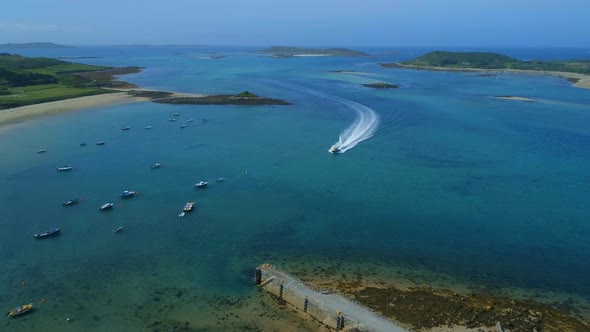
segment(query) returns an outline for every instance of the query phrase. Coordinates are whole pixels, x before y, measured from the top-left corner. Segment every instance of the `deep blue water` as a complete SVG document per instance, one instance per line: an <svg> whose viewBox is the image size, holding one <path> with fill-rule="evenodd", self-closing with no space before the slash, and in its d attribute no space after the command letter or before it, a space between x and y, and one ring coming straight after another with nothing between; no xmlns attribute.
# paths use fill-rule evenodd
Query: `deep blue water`
<svg viewBox="0 0 590 332"><path fill-rule="evenodd" d="M350 265L371 262L447 274L461 281L492 288L516 287L531 291L564 293L564 297L590 297L590 226L587 219L590 214L590 90L574 88L567 81L554 77L508 74L494 76L381 68L378 63L415 57L431 49L366 49L374 58L266 58L253 53L257 48L200 47L86 47L52 50L20 50L14 52L37 56L97 56L73 61L112 66L138 65L146 67L143 72L122 78L147 88L194 93L235 93L245 90L290 101L294 105L261 107L168 105L147 103L97 108L38 119L0 129L0 246L4 271L0 276L0 307L9 307L49 295L59 304L38 314L42 316L74 311L89 320L88 329L106 327L90 319L91 312L124 311L131 305L143 301L144 291L162 284L191 288L210 297L251 293L250 272L255 265L269 259L314 261L320 257ZM356 118L350 107L321 96L337 96L369 107L381 117L375 136L342 155L333 156L326 151ZM585 49L493 49L498 52L525 59L590 59ZM62 228L62 236L35 242L31 234L54 226ZM373 90L359 84L382 80L403 86L399 89ZM72 305L90 296L112 299L108 306L99 301L82 309ZM525 96L540 100L536 104L490 98L499 95ZM185 202L198 201L197 210L181 220L177 216ZM139 190L139 196L123 201L117 195L124 190ZM64 208L60 202L75 197L85 197L80 205ZM100 213L98 207L109 200L117 204L112 212ZM211 181L210 189L196 190L192 184L201 180ZM76 168L67 174L54 171L66 162ZM108 322L117 330L135 322ZM182 113L177 122L167 122L174 112ZM206 59L211 53L229 55L220 59ZM177 127L188 118L194 119L184 130ZM154 161L164 164L160 170L148 168ZM110 230L124 224L123 232L115 235ZM359 71L355 74L330 73L334 70ZM41 148L49 150L43 155L34 152ZM93 144L104 139L104 147Z"/></svg>

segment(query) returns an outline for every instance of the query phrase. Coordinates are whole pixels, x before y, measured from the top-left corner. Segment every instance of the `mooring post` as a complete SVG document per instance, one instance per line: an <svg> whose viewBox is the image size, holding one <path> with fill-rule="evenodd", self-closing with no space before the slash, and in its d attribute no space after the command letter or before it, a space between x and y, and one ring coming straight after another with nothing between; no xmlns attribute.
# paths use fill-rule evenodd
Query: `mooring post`
<svg viewBox="0 0 590 332"><path fill-rule="evenodd" d="M261 285L262 276L262 272L260 268L257 268L255 272L255 281L257 285Z"/></svg>

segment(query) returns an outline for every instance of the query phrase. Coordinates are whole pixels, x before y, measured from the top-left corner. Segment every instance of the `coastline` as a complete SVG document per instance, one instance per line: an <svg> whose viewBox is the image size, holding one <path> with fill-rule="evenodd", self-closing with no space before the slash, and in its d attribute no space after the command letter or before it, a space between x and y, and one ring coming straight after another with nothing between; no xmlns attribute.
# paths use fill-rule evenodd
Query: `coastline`
<svg viewBox="0 0 590 332"><path fill-rule="evenodd" d="M127 92L118 92L105 94L80 97L24 106L2 110L0 112L0 126L18 123L34 118L90 108L100 106L107 106L143 102L150 100L150 98L129 96Z"/></svg>
<svg viewBox="0 0 590 332"><path fill-rule="evenodd" d="M454 68L431 66L423 66L407 65L399 63L393 63L389 64L383 63L381 66L388 68L398 68L418 70L441 71L471 72L487 72L502 73L525 74L560 77L571 82L574 87L586 89L590 89L590 75L586 75L577 73L563 72L540 71L530 70L506 69L489 69L467 68Z"/></svg>

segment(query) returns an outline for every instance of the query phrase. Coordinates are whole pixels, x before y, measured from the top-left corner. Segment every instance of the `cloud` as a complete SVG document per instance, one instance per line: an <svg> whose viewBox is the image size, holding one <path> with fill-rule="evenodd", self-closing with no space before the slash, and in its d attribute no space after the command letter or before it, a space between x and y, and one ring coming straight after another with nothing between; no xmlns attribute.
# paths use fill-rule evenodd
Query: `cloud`
<svg viewBox="0 0 590 332"><path fill-rule="evenodd" d="M54 32L59 30L58 25L54 24L23 23L20 22L16 23L0 23L0 33L4 32L5 33L33 32Z"/></svg>

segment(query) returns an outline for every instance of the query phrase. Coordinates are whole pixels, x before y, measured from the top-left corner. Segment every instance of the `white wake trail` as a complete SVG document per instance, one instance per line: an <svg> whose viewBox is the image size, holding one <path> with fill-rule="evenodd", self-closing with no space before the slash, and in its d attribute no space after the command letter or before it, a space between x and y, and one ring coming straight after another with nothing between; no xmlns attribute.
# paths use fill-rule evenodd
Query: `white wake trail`
<svg viewBox="0 0 590 332"><path fill-rule="evenodd" d="M339 141L334 144L338 149L338 153L343 153L353 148L359 143L372 137L378 128L380 120L378 114L372 109L366 106L348 99L328 94L312 89L296 85L289 83L272 80L264 80L274 84L283 86L325 99L337 103L341 104L354 111L357 116L354 122L339 135Z"/></svg>

